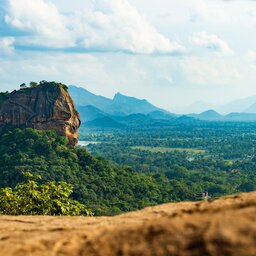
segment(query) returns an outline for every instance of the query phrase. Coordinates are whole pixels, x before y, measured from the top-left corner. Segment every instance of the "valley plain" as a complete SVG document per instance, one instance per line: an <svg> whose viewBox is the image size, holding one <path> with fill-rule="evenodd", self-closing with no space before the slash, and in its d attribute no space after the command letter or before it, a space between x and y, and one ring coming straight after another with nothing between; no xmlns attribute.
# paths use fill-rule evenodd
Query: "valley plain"
<svg viewBox="0 0 256 256"><path fill-rule="evenodd" d="M185 121L182 123L174 123L164 128L163 127L145 126L139 128L125 129L80 129L80 139L95 141L86 147L93 155L111 160L115 164L129 167L137 172L146 174L151 176L163 185L168 193L173 195L172 200L193 200L200 199L203 191L208 191L212 197L217 197L229 194L254 191L256 188L256 176L255 172L256 164L255 152L256 146L256 133L255 135L256 124L252 122L203 122L193 123Z"/></svg>

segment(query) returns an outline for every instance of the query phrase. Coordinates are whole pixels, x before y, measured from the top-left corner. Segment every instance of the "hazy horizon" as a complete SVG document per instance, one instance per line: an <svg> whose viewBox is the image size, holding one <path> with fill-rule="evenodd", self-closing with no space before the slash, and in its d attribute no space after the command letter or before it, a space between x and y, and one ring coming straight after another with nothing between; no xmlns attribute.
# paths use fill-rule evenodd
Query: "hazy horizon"
<svg viewBox="0 0 256 256"><path fill-rule="evenodd" d="M256 95L256 35L255 31L256 23L256 1L250 0L215 0L194 0L188 1L160 0L156 3L143 0L75 0L71 2L67 0L3 0L0 9L0 77L1 91L17 89L20 83L43 80L58 81L83 87L96 94L112 98L115 93L119 92L123 94L147 100L157 106L173 112L179 113L184 108L197 102L204 102L211 106L221 105L236 100Z"/></svg>

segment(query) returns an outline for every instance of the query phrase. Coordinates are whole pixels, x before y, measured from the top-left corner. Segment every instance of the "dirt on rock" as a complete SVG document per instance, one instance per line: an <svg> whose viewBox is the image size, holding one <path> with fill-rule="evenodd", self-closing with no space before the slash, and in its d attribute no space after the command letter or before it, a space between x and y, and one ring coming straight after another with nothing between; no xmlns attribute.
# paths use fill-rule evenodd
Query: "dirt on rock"
<svg viewBox="0 0 256 256"><path fill-rule="evenodd" d="M113 217L73 217L1 216L0 221L0 255L6 256L10 255L21 256L27 255L52 256L58 255L63 256L95 256L162 256L166 255L181 256L252 256L256 256L256 192L224 197L210 202L187 202L166 204L154 207L150 207L140 211Z"/></svg>

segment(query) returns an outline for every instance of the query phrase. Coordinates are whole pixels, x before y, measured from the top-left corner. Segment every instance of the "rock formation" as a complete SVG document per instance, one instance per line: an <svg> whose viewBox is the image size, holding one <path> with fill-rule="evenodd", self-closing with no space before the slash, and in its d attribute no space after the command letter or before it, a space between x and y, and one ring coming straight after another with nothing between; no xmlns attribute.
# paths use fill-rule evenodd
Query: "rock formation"
<svg viewBox="0 0 256 256"><path fill-rule="evenodd" d="M80 125L80 120L79 115L75 109L73 102L67 91L67 87L64 85L51 82L45 82L45 81L32 88L23 88L17 91L13 91L12 93L1 93L0 98L0 129L2 130L8 126L20 128L31 128L39 130L54 130L60 135L66 136L71 145L76 145L78 140L78 129Z"/></svg>
<svg viewBox="0 0 256 256"><path fill-rule="evenodd" d="M46 256L50 255L73 256L121 256L165 256L169 255L180 256L256 256L256 192L230 196L207 202L185 202L168 204L147 208L143 210L113 217L72 217L0 216L0 255L10 256L15 255L37 255Z"/></svg>

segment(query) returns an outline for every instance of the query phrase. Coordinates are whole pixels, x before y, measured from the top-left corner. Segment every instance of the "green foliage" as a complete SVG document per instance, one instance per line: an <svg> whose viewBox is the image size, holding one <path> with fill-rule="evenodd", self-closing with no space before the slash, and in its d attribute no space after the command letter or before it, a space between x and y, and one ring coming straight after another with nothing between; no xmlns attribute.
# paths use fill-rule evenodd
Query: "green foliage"
<svg viewBox="0 0 256 256"><path fill-rule="evenodd" d="M26 182L20 183L13 189L9 187L0 189L0 214L5 215L47 215L62 216L66 215L70 216L85 215L87 216L92 215L92 212L83 205L78 202L73 200L69 198L71 194L73 189L72 185L65 182L48 182L44 184L39 185L37 182L38 179L42 179L40 175L34 175L29 172L23 172L23 175L28 179Z"/></svg>
<svg viewBox="0 0 256 256"><path fill-rule="evenodd" d="M24 83L23 82L20 86L21 90L22 89L26 88L26 84Z"/></svg>
<svg viewBox="0 0 256 256"><path fill-rule="evenodd" d="M10 94L9 92L0 92L0 109L2 105L5 100L7 100Z"/></svg>
<svg viewBox="0 0 256 256"><path fill-rule="evenodd" d="M40 80L39 86L43 88L51 89L55 90L57 88L61 88L65 90L66 91L68 91L68 87L65 85L59 82L53 82L55 81L50 82L43 80L41 82Z"/></svg>
<svg viewBox="0 0 256 256"><path fill-rule="evenodd" d="M9 92L1 92L0 95L0 108L2 104L9 96L10 95Z"/></svg>
<svg viewBox="0 0 256 256"><path fill-rule="evenodd" d="M200 200L202 192L206 190L213 197L247 191L256 190L256 160L253 149L255 138L255 124L220 124L208 124L204 126L185 126L173 127L169 130L126 131L86 134L82 136L85 140L100 141L104 143L88 146L93 155L83 148L77 147L69 149L66 138L57 136L54 131L38 131L31 129L17 130L10 130L0 136L0 188L10 187L14 188L19 183L25 181L21 171L29 171L35 175L40 174L42 178L39 185L52 181L57 182L67 182L73 185L74 189L71 198L85 205L93 211L95 215L111 215L134 210L148 206L172 201L195 200ZM147 150L148 147L167 148L175 148L180 150ZM111 160L112 164L103 158ZM183 153L182 148L186 149Z"/></svg>
<svg viewBox="0 0 256 256"><path fill-rule="evenodd" d="M120 167L111 164L107 161L101 158L95 158L84 149L79 147L72 149L69 148L66 138L60 137L53 131L38 131L31 129L16 129L0 135L0 187L3 188L9 186L13 188L20 182L24 180L21 171L28 171L42 176L42 182L57 181L55 182L67 181L75 187L71 197L90 208L96 215L110 215L142 208L146 206L153 205L163 202L171 201L173 197L171 193L162 195L162 190L164 186L158 184L151 175L140 174L130 168Z"/></svg>
<svg viewBox="0 0 256 256"><path fill-rule="evenodd" d="M39 85L35 82L31 81L30 84L31 89L32 88L35 88Z"/></svg>
<svg viewBox="0 0 256 256"><path fill-rule="evenodd" d="M0 101L5 100L7 97L8 99L9 93L10 92L1 92L0 95Z"/></svg>
<svg viewBox="0 0 256 256"><path fill-rule="evenodd" d="M40 88L44 90L48 90L48 92L53 92L58 88L60 88L66 91L67 92L69 87L64 84L57 82L52 81L50 82L43 80L38 83L31 81L28 86L24 83L23 82L20 86L19 92L21 92L27 94L31 93L32 90L36 88ZM7 92L4 92L6 93L0 93L0 103L6 99L9 95L11 93Z"/></svg>
<svg viewBox="0 0 256 256"><path fill-rule="evenodd" d="M255 131L256 127L256 123L223 123L203 122L199 124L187 125L173 125L167 129L151 129L149 130L141 128L132 130L106 131L88 131L80 134L80 139L87 141L99 142L90 144L88 148L93 155L111 160L114 163L121 165L128 166L137 171L148 175L152 175L157 182L165 187L160 193L164 194L166 189L169 191L162 200L166 200L171 195L171 200L199 200L203 191L208 191L212 197L218 197L224 195L256 190L256 165L255 146L256 136Z"/></svg>

